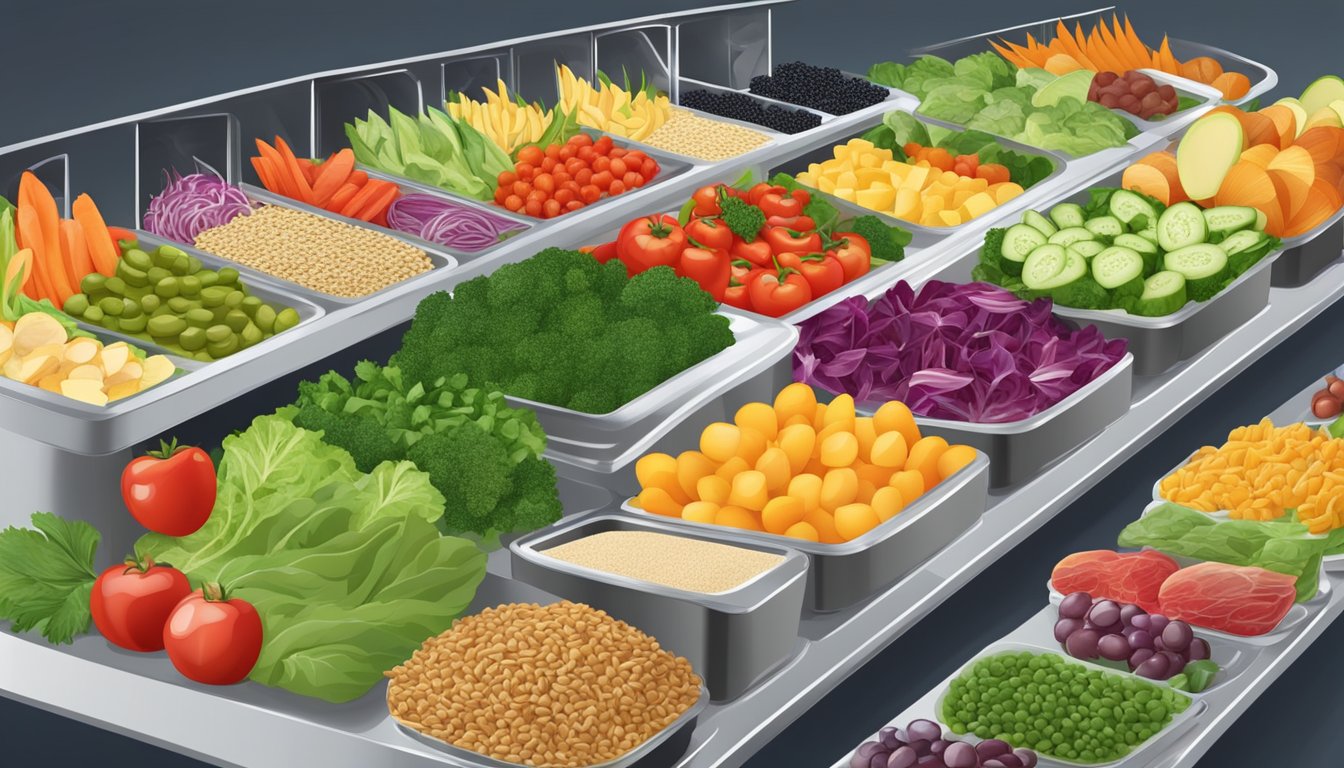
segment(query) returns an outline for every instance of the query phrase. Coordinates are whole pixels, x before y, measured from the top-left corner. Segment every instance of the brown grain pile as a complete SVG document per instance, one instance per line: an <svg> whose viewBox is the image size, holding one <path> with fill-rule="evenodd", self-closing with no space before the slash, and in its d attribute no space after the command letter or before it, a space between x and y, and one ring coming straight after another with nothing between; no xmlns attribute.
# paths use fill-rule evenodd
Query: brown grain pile
<svg viewBox="0 0 1344 768"><path fill-rule="evenodd" d="M700 696L701 682L686 660L661 649L657 641L634 628L584 604L561 602L549 605L505 604L459 620L451 629L426 641L405 663L389 672L388 703L392 716L409 727L459 747L502 761L541 768L581 768L610 761L634 749L678 719Z"/></svg>

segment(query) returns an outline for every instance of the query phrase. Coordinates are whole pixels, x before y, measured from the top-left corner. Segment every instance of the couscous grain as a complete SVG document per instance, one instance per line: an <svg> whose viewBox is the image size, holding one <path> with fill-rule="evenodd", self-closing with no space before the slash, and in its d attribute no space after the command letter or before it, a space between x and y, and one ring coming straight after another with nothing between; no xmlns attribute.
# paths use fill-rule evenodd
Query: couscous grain
<svg viewBox="0 0 1344 768"><path fill-rule="evenodd" d="M547 556L587 568L650 582L682 590L710 594L726 593L778 566L785 559L780 555L697 539L647 531L604 531L542 551Z"/></svg>

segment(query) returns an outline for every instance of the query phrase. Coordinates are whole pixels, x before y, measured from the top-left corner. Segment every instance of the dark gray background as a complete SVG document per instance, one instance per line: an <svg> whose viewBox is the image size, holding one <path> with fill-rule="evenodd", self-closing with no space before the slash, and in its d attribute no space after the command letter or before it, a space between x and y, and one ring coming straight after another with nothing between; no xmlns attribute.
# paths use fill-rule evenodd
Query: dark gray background
<svg viewBox="0 0 1344 768"><path fill-rule="evenodd" d="M714 0L556 3L405 0L300 2L296 0L0 0L0 48L8 65L0 123L0 145L238 88L311 73L673 9L704 7ZM1115 533L1143 507L1152 479L1187 455L1192 446L1218 441L1235 425L1258 419L1340 361L1332 343L1344 325L1344 306L1327 313L1233 382L950 600L794 725L750 763L750 768L827 766L990 641L1012 629L1042 605L1042 576L1064 553L1113 545ZM780 8L775 15L776 61L798 58L857 71L919 45L1096 6L1088 1L898 3L880 0L803 0ZM1296 94L1319 73L1344 73L1337 35L1344 26L1344 3L1283 0L1259 5L1168 1L1125 4L1144 38L1160 32L1225 48L1275 67L1282 85L1270 98ZM1344 624L1331 628L1208 754L1200 767L1327 764L1344 751L1344 701L1337 684L1344 676ZM152 747L0 698L1 765L202 765ZM291 380L244 397L236 407L255 413L293 393ZM351 351L337 367L371 350Z"/></svg>

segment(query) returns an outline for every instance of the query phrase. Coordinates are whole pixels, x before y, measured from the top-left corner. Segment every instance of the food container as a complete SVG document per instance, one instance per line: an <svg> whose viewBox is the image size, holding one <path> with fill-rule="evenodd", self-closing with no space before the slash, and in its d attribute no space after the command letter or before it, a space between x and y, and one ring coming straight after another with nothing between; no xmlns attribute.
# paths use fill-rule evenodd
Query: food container
<svg viewBox="0 0 1344 768"><path fill-rule="evenodd" d="M608 414L591 414L511 396L507 398L511 405L533 409L547 436L546 455L562 473L578 474L579 478L617 490L634 481L632 471L627 479L611 477L666 438L682 443L689 439L688 427L698 430L700 424L731 417L739 405L755 400L771 400L769 367L790 354L798 337L796 328L764 317L725 313L736 341L732 346L676 375Z"/></svg>
<svg viewBox="0 0 1344 768"><path fill-rule="evenodd" d="M689 747L698 717L710 701L708 690L702 688L701 698L671 724L634 749L614 760L596 764L588 768L672 768L677 765ZM497 760L470 750L464 749L424 734L393 719L398 731L416 742L433 748L449 756L452 765L486 768L522 768L522 764Z"/></svg>
<svg viewBox="0 0 1344 768"><path fill-rule="evenodd" d="M1264 310L1268 304L1270 288L1270 267L1279 257L1278 252L1270 252L1209 301L1188 303L1173 313L1158 317L1138 316L1118 309L1104 310L1082 309L1055 305L1053 314L1075 327L1095 324L1108 339L1126 338L1134 360L1134 375L1141 377L1161 374L1183 360L1193 357ZM944 279L969 280L972 268L980 262L978 248L952 268ZM1104 178L1091 182L1088 187L1119 187L1123 173L1122 169ZM1085 189L1059 201L1086 205L1089 191ZM995 226L1010 226L1018 220L1005 218L998 221Z"/></svg>
<svg viewBox="0 0 1344 768"><path fill-rule="evenodd" d="M805 553L809 560L805 606L816 612L838 611L866 599L908 575L921 563L977 523L987 504L989 459L978 452L975 460L924 494L898 514L857 539L839 544L826 544L654 515L634 506L631 498L621 508L643 519L657 519L677 528L703 532L707 538L736 544L746 542L786 546Z"/></svg>
<svg viewBox="0 0 1344 768"><path fill-rule="evenodd" d="M1324 222L1308 232L1283 240L1283 251L1274 262L1271 274L1271 286L1278 288L1295 288L1310 282L1322 271L1339 258L1344 247L1344 207L1340 207Z"/></svg>
<svg viewBox="0 0 1344 768"><path fill-rule="evenodd" d="M1048 766L1075 766L1093 768L1116 766L1150 766L1156 764L1158 752L1190 729L1207 708L1205 701L1191 697L1191 703L1184 712L1172 718L1166 727L1145 742L1136 746L1122 758L1102 763L1080 763L1043 755L1039 756L1040 764ZM920 717L942 723L939 714L950 683L980 659L1002 653L1020 652L1047 653L1064 656L1057 648L1045 647L1004 638L988 646L913 705L894 721L903 724ZM1132 677L1129 673L1065 656L1069 661L1112 676ZM975 745L983 740L971 734L955 734L955 738Z"/></svg>
<svg viewBox="0 0 1344 768"><path fill-rule="evenodd" d="M807 558L798 551L782 545L747 541L730 543L734 546L783 556L778 565L730 591L713 594L689 591L589 568L546 555L544 550L595 534L611 531L645 531L709 541L715 538L647 518L633 519L619 514L599 513L566 521L515 541L510 547L513 577L575 602L587 603L651 634L665 649L687 658L705 682L713 701L735 699L794 654L799 644L798 631L806 581Z"/></svg>
<svg viewBox="0 0 1344 768"><path fill-rule="evenodd" d="M1057 21L1063 20L1068 27L1080 25L1087 29L1114 13L1114 6L1061 17L1049 18L925 46L910 51L909 56L937 55L952 61L967 55L993 50L988 42L1001 38L1020 43L1025 41L1026 34L1032 34L1037 40L1047 44L1054 39ZM1227 102L1237 105L1252 101L1272 89L1279 82L1275 71L1264 65L1233 53L1204 44L1169 38L1170 49L1174 57L1182 61L1201 56L1207 56L1217 61L1224 69L1242 72L1251 80L1251 89L1241 98Z"/></svg>
<svg viewBox="0 0 1344 768"><path fill-rule="evenodd" d="M1219 665L1219 671L1209 686L1199 693L1183 692L1188 696L1198 699L1234 680L1250 663L1260 651L1259 647L1246 644L1244 638L1213 632L1191 625L1196 637L1206 640L1210 646L1212 660ZM1054 627L1058 617L1058 606L1063 597L1048 586L1049 603L1016 629L1004 637L1002 641L1017 642L1046 651L1050 651L1068 656L1067 652L1054 639ZM1091 663L1087 660L1073 659L1085 663ZM1097 662L1100 667L1109 664Z"/></svg>

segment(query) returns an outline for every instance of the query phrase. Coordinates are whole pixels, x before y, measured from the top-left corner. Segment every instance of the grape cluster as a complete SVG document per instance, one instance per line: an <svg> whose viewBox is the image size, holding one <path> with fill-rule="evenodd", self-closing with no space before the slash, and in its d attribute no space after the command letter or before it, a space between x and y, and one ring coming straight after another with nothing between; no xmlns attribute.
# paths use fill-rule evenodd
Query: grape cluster
<svg viewBox="0 0 1344 768"><path fill-rule="evenodd" d="M1119 108L1148 121L1158 115L1170 115L1179 110L1179 97L1171 85L1159 85L1149 76L1136 70L1119 74L1112 72L1100 72L1095 75L1089 90L1088 99L1110 109Z"/></svg>
<svg viewBox="0 0 1344 768"><path fill-rule="evenodd" d="M742 93L732 92L715 93L701 88L680 94L680 104L685 107L720 116L760 125L787 134L796 134L818 126L821 121L820 115L802 110L787 109L773 104L767 105Z"/></svg>
<svg viewBox="0 0 1344 768"><path fill-rule="evenodd" d="M886 100L890 94L887 89L862 79L843 74L838 69L813 66L802 62L791 62L775 66L773 74L753 77L750 83L750 93L819 110L834 115L847 114Z"/></svg>
<svg viewBox="0 0 1344 768"><path fill-rule="evenodd" d="M1132 672L1148 679L1165 680L1181 673L1189 662L1210 659L1210 646L1206 640L1195 637L1188 623L1158 614L1149 614L1137 605L1117 603L1107 599L1094 600L1087 592L1074 592L1065 597L1059 607L1053 636L1072 657L1085 660L1104 659L1117 662L1125 661Z"/></svg>
<svg viewBox="0 0 1344 768"><path fill-rule="evenodd" d="M992 768L1034 768L1037 764L1037 755L1029 749L1013 749L1007 742L997 739L988 739L974 746L963 742L944 739L942 727L933 720L920 719L911 721L906 728L886 727L879 732L877 738L860 745L850 759L850 768Z"/></svg>

